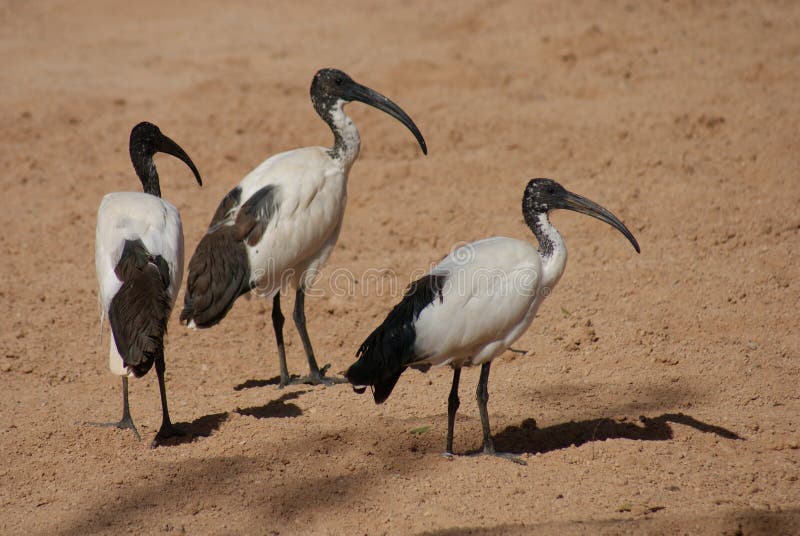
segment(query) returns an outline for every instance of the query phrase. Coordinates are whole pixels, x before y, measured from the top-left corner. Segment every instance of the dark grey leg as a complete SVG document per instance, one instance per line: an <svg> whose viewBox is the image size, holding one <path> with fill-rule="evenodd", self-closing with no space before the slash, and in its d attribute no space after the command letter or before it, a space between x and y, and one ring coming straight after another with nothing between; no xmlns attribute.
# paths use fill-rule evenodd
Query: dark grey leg
<svg viewBox="0 0 800 536"><path fill-rule="evenodd" d="M163 440L177 436L186 436L185 432L174 426L171 422L168 409L164 377L165 365L163 356L159 356L155 361L155 367L159 385L162 409L162 423L159 431L151 444L151 448L157 447Z"/></svg>
<svg viewBox="0 0 800 536"><path fill-rule="evenodd" d="M308 333L306 327L306 320L304 310L304 300L305 294L303 288L298 288L296 292L296 298L293 318L301 338L307 358L309 366L309 375L302 379L303 383L316 385L320 384L331 385L335 383L343 383L347 381L342 378L325 378L324 375L330 365L326 365L321 369L318 367Z"/></svg>
<svg viewBox="0 0 800 536"><path fill-rule="evenodd" d="M282 314L280 306L280 293L277 293L274 298L273 303L272 316L272 320L276 338L278 349L280 372L280 380L279 387L282 388L289 384L290 378L286 361L285 348L283 334L284 317Z"/></svg>
<svg viewBox="0 0 800 536"><path fill-rule="evenodd" d="M129 428L133 431L136 438L140 440L140 436L131 417L129 406L129 385L127 376L123 376L122 379L123 403L123 412L122 417L119 423L120 428Z"/></svg>
<svg viewBox="0 0 800 536"><path fill-rule="evenodd" d="M88 425L102 427L115 427L121 429L131 429L133 432L137 440L141 439L139 434L132 420L129 409L128 388L128 377L123 375L122 380L123 406L123 412L121 420L117 422L88 422Z"/></svg>
<svg viewBox="0 0 800 536"><path fill-rule="evenodd" d="M481 421L483 434L483 450L481 454L501 457L522 465L527 464L517 456L509 453L496 453L491 435L487 404L489 398L488 391L488 379L490 371L491 362L487 362L482 365L480 376L477 388L476 395Z"/></svg>
<svg viewBox="0 0 800 536"><path fill-rule="evenodd" d="M458 391L461 369L456 367L453 372L453 377L451 390L448 399L448 426L446 450L444 454L447 458L453 456L453 445L454 425L456 413L460 405Z"/></svg>
<svg viewBox="0 0 800 536"><path fill-rule="evenodd" d="M488 378L490 370L491 362L488 362L482 365L479 381L477 387L476 396L481 420L483 436L483 450L484 454L495 454L495 449L491 436L487 404L489 396L488 393Z"/></svg>

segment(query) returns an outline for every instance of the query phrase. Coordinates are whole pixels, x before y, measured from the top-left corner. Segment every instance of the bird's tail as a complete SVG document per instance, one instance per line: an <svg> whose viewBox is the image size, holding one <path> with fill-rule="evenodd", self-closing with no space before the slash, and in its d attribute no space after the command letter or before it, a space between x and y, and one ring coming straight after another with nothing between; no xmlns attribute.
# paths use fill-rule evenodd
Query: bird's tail
<svg viewBox="0 0 800 536"><path fill-rule="evenodd" d="M403 371L420 356L415 355L414 346L416 339L415 323L423 309L435 301L437 296L442 300L442 290L447 276L443 274L428 274L411 284L406 291L404 298L392 310L381 325L371 333L357 351L358 360L346 371L345 375L357 392L363 392L366 386L372 386L375 403L383 403L391 393Z"/></svg>
<svg viewBox="0 0 800 536"><path fill-rule="evenodd" d="M220 322L232 307L236 299L250 290L250 273L248 257L244 242L235 239L233 235L234 227L222 226L204 236L198 245L190 261L183 309L180 316L180 321L201 328L210 327Z"/></svg>
<svg viewBox="0 0 800 536"><path fill-rule="evenodd" d="M151 255L140 240L126 240L122 254L115 270L117 276L123 283L119 291L114 295L109 307L108 317L116 345L125 366L131 369L136 377L141 377L149 371L156 359L163 358L163 339L166 333L168 319L172 306L172 301L168 293L170 278L169 268L163 257Z"/></svg>

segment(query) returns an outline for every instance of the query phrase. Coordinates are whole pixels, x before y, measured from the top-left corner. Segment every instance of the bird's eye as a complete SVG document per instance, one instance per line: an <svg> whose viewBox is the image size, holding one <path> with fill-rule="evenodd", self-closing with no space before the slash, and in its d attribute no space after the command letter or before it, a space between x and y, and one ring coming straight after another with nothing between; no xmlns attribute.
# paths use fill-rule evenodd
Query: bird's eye
<svg viewBox="0 0 800 536"><path fill-rule="evenodd" d="M553 187L549 187L547 190L548 194L553 195L555 194L555 189Z"/></svg>
<svg viewBox="0 0 800 536"><path fill-rule="evenodd" d="M337 85L341 85L343 83L343 79L341 78L337 78L336 77L335 82Z"/></svg>

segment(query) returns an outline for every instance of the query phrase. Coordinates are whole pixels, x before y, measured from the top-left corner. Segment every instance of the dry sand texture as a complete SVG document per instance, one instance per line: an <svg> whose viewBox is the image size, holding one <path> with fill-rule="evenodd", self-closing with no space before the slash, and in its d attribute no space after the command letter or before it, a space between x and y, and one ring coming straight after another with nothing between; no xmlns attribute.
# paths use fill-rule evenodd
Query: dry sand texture
<svg viewBox="0 0 800 536"><path fill-rule="evenodd" d="M26 2L0 2L0 157L2 193L0 248L0 530L3 534L177 533L198 534L788 534L800 532L798 298L800 290L800 2L583 1L367 2ZM164 195L181 210L190 254L223 194L267 156L296 146L330 144L331 136L310 105L307 88L315 70L333 65L391 97L412 115L428 141L431 155L422 158L409 132L386 115L357 103L348 107L362 134L362 153L350 176L349 204L340 241L324 272L393 269L402 285L458 243L496 234L534 240L523 224L518 204L527 178L546 175L610 208L632 228L643 248L638 257L618 232L599 222L570 212L553 215L571 253L566 273L529 331L515 345L528 355L505 354L492 369L489 409L498 447L523 454L527 467L485 458L442 459L450 371L407 372L389 402L378 407L346 386L277 388L268 382L279 373L267 302L240 300L224 323L210 331L188 332L172 316L166 350L172 417L197 435L189 442L152 451L123 431L86 427L79 422L119 417L119 383L106 368L107 339L99 343L93 247L96 208L104 192L138 189L126 146L130 128L140 120L153 121L185 148L198 166L207 185L199 191L181 161L157 157ZM344 371L359 344L397 298L360 287L349 297L326 292L307 300L310 330L321 362ZM480 447L480 423L473 397L477 369L462 375L462 402L454 446L461 453ZM148 440L161 420L155 375L131 383L132 414ZM306 365L295 329L288 323L289 369L304 373Z"/></svg>

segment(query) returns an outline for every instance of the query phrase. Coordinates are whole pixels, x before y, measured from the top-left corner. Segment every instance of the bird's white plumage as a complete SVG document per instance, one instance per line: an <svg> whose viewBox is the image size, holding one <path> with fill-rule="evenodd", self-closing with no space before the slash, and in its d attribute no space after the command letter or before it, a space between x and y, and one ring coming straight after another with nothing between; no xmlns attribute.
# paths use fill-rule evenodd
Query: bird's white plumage
<svg viewBox="0 0 800 536"><path fill-rule="evenodd" d="M342 154L334 156L328 147L306 147L277 154L267 159L249 173L238 185L241 189L240 202L228 216L226 223L233 224L238 211L251 196L266 186L273 185L277 187L276 212L270 215L269 223L258 244L246 246L251 272L250 281L255 284L259 295L269 297L289 285L304 289L310 286L316 273L328 259L338 239L347 201L347 177L353 162L358 155L360 140L358 131L350 118L343 111L344 101L338 101L332 112L334 126L345 141Z"/></svg>
<svg viewBox="0 0 800 536"><path fill-rule="evenodd" d="M173 306L182 281L184 248L181 220L177 209L169 202L150 194L138 192L119 192L106 195L100 204L97 221L95 259L97 277L100 285L99 294L103 318L107 315L111 301L122 285L115 272L115 268L120 259L124 245L126 240L140 240L151 255L163 257L169 267L170 281L168 292ZM124 367L113 337L111 337L109 360L111 372L117 375L129 375L129 371Z"/></svg>
<svg viewBox="0 0 800 536"><path fill-rule="evenodd" d="M432 274L447 274L447 279L442 291L442 298L438 297L420 313L414 324L416 334L414 353L421 358L417 363L437 366L447 364L458 366L483 364L498 356L526 331L533 320L540 304L563 272L566 260L566 251L559 236L555 233L558 243L552 255L543 259L537 248L528 242L504 237L494 237L467 244L457 249L431 270Z"/></svg>
<svg viewBox="0 0 800 536"><path fill-rule="evenodd" d="M243 201L260 189L268 185L277 185L277 212L271 216L269 225L257 245L247 247L248 257L252 271L250 281L258 281L260 293L271 295L283 284L290 283L305 288L310 282L311 268L319 268L328 258L336 241L345 210L347 195L347 170L342 161L332 158L324 147L307 147L273 156L245 177L241 183Z"/></svg>

